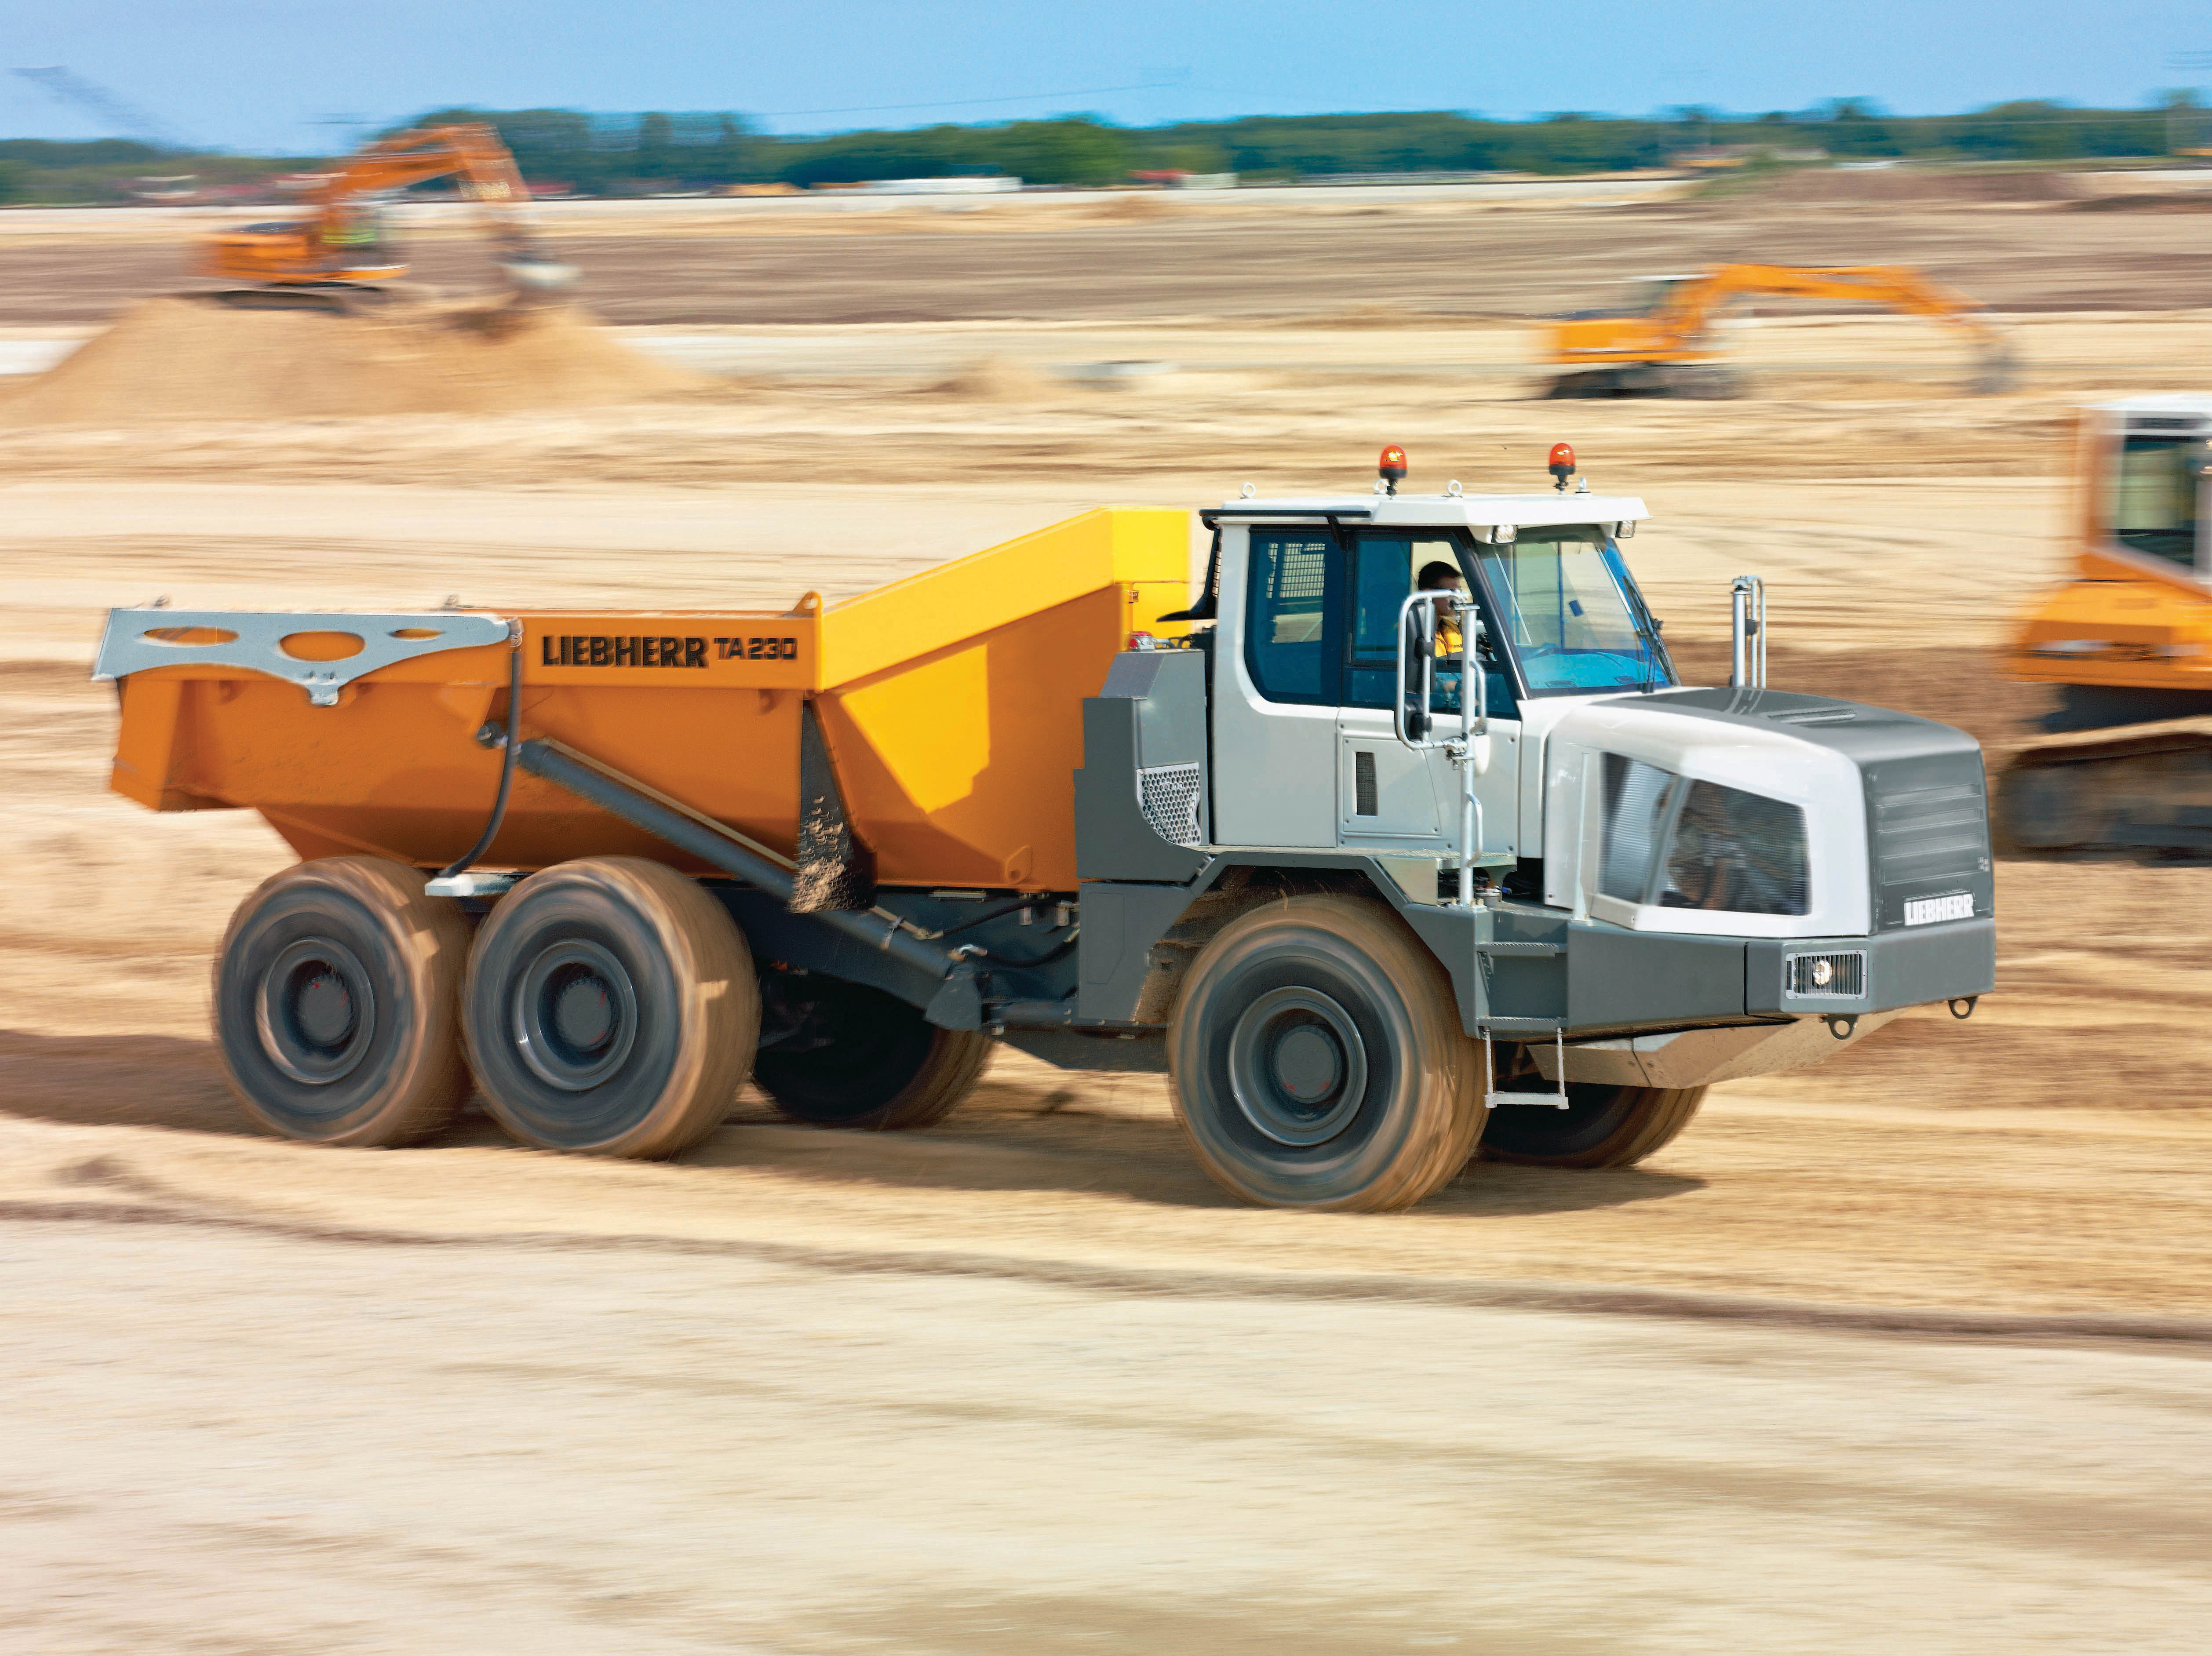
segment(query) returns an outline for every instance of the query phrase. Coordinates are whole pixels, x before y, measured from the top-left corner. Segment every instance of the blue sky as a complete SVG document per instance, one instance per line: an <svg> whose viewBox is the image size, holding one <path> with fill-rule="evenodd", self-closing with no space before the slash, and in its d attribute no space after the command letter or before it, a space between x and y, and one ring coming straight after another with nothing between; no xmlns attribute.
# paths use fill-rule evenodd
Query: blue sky
<svg viewBox="0 0 2212 1656"><path fill-rule="evenodd" d="M514 0L0 0L5 68L64 64L185 138L223 146L308 152L346 147L361 121L382 124L440 105L557 106L601 111L738 109L779 132L1014 118L1090 110L1131 124L1250 113L1443 108L1514 116L1571 108L1635 114L1693 102L1735 111L1802 108L1836 95L1870 96L1901 112L1943 112L2024 96L2131 106L2168 86L2212 86L2212 0L1549 0L1449 4L1422 0L1282 0L1234 5L1197 0L976 0L963 5L888 0L633 0L625 4ZM0 136L76 138L116 130L14 75L0 76Z"/></svg>

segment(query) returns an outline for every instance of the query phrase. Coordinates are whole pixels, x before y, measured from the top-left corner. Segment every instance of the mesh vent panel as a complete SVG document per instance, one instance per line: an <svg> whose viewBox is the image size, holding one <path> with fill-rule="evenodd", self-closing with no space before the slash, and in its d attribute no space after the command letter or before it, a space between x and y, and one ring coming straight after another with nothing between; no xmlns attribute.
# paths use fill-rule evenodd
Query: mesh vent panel
<svg viewBox="0 0 2212 1656"><path fill-rule="evenodd" d="M1148 822L1162 839L1179 846L1195 846L1202 842L1199 814L1202 791L1202 767L1197 763L1140 768L1137 773L1140 807Z"/></svg>

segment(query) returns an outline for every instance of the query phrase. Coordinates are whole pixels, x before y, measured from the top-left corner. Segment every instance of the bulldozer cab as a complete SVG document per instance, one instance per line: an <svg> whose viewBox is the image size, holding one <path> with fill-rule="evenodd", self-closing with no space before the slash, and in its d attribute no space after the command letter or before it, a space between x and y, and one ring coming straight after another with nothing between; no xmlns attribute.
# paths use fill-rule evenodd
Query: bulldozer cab
<svg viewBox="0 0 2212 1656"><path fill-rule="evenodd" d="M2198 435L2134 431L2124 435L2111 459L2112 536L2124 549L2180 566L2202 576L2212 577L2212 548L2206 544L2202 498L2208 477L2212 476L2212 445Z"/></svg>
<svg viewBox="0 0 2212 1656"><path fill-rule="evenodd" d="M381 202L361 201L335 210L323 227L321 238L325 246L358 257L373 252L387 240L387 219Z"/></svg>
<svg viewBox="0 0 2212 1656"><path fill-rule="evenodd" d="M1699 274L1674 274L1631 279L1626 301L1620 312L1623 315L1649 317L1660 312L1684 284L1704 280Z"/></svg>

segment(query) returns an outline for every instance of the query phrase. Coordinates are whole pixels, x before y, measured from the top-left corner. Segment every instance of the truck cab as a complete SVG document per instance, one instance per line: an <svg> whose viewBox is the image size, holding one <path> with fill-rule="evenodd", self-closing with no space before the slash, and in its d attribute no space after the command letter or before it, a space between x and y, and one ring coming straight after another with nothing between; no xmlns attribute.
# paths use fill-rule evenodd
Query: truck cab
<svg viewBox="0 0 2212 1656"><path fill-rule="evenodd" d="M1739 639L1742 682L1684 687L1620 548L1648 513L1640 498L1559 490L1528 494L1238 498L1204 513L1215 541L1189 640L1137 640L1088 707L1076 806L1084 929L1078 1012L1057 1044L1010 1029L1007 1039L1048 1051L1096 1030L1163 1028L1185 1124L1215 1176L1257 1200L1285 1199L1326 1161L1293 1144L1304 1116L1284 1054L1314 1053L1323 1097L1356 1072L1373 1084L1375 1049L1347 996L1379 1017L1385 973L1348 914L1390 915L1449 987L1450 1019L1476 1137L1495 1156L1551 1165L1624 1165L1670 1139L1713 1082L1819 1064L1915 1005L1942 1002L1963 1018L1994 980L1993 886L1982 755L1971 737L1905 713L1767 688L1757 646ZM1457 573L1464 597L1423 594L1421 573L1441 564ZM1457 616L1455 652L1437 649L1431 609ZM1273 949L1239 948L1240 927L1280 933Z"/></svg>

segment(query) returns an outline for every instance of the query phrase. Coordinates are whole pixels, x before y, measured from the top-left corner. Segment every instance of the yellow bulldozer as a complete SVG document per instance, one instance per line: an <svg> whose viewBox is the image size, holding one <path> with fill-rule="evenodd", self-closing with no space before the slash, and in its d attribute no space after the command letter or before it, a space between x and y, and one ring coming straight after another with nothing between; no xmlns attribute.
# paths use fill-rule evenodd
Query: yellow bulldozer
<svg viewBox="0 0 2212 1656"><path fill-rule="evenodd" d="M2072 528L2076 576L2024 616L2008 653L2013 677L2059 687L2058 706L2045 719L2045 734L2015 754L1998 787L1998 816L2014 843L2032 849L2212 856L2212 520L2205 493L2212 485L2212 396L2157 394L2087 408L2077 428Z"/></svg>
<svg viewBox="0 0 2212 1656"><path fill-rule="evenodd" d="M409 270L388 236L378 197L415 183L458 173L464 195L474 203L506 285L519 300L553 297L574 284L576 271L546 253L523 214L529 195L510 155L492 127L480 123L416 129L373 143L337 164L306 199L308 214L299 220L252 224L210 234L200 245L198 271L238 285L206 296L235 306L349 311L388 296Z"/></svg>
<svg viewBox="0 0 2212 1656"><path fill-rule="evenodd" d="M1966 334L1978 348L1972 391L1986 394L2005 390L2013 374L2002 335L1981 315L1978 303L1905 267L1801 267L1741 264L1723 265L1696 274L1649 279L1640 304L1626 310L1577 313L1553 325L1547 360L1553 371L1547 393L1556 397L1655 396L1724 398L1740 394L1740 379L1727 366L1715 334L1731 306L1753 297L1777 296L1863 301L1931 318Z"/></svg>

